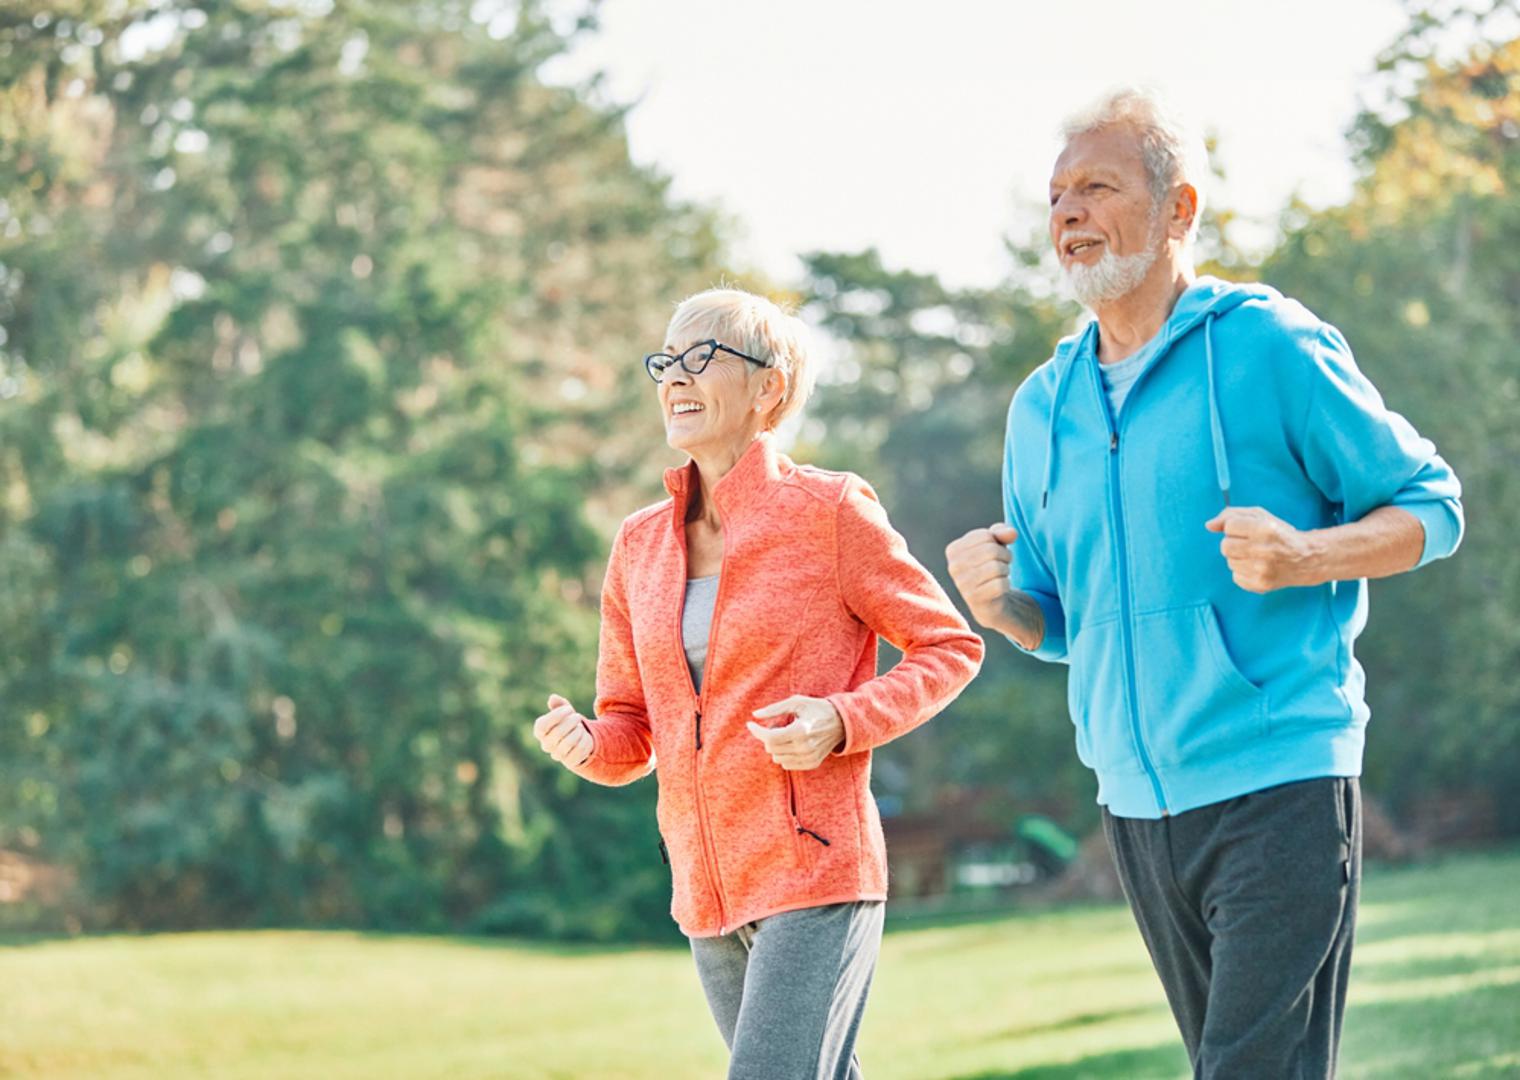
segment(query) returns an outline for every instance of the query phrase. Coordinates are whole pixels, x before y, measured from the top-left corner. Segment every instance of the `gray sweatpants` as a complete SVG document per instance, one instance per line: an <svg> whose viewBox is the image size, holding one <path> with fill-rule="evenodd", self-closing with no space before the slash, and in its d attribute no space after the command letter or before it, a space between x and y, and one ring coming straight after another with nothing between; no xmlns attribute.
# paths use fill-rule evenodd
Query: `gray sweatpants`
<svg viewBox="0 0 1520 1080"><path fill-rule="evenodd" d="M860 1080L861 1070L853 1050L879 952L885 904L867 901L802 909L766 917L719 937L691 938L691 947L710 1010L730 1053L729 1080Z"/></svg>
<svg viewBox="0 0 1520 1080"><path fill-rule="evenodd" d="M1168 998L1198 1080L1304 1080L1334 1077L1346 995L1361 874L1360 788L1356 779L1324 778L1279 786L1158 820L1116 818L1104 811L1104 828L1126 894Z"/></svg>

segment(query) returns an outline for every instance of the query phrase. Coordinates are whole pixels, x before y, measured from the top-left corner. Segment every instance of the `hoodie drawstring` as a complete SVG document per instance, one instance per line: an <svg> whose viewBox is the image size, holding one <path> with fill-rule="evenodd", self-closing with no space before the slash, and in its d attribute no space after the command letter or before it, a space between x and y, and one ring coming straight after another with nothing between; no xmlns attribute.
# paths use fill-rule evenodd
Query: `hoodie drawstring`
<svg viewBox="0 0 1520 1080"><path fill-rule="evenodd" d="M1229 507L1231 482L1229 466L1218 401L1212 334L1215 315L1211 313L1205 317L1204 338L1210 425L1217 482L1222 494L1225 506Z"/></svg>
<svg viewBox="0 0 1520 1080"><path fill-rule="evenodd" d="M1210 312L1204 319L1204 338L1210 430L1217 483L1227 508L1230 504L1231 478L1219 404L1213 342L1214 312ZM1047 440L1047 453L1040 508L1048 507L1049 496L1056 478L1057 438L1057 423L1074 370L1081 361L1081 345L1073 350L1071 361L1059 375L1051 406ZM1164 341L1159 350L1164 352L1171 342Z"/></svg>

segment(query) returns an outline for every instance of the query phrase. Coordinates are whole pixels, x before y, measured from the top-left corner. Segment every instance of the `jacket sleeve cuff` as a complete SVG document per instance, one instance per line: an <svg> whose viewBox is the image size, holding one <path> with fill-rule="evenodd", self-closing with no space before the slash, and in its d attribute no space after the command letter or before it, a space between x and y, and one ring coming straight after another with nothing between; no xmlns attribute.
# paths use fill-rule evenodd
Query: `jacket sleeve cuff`
<svg viewBox="0 0 1520 1080"><path fill-rule="evenodd" d="M844 756L870 747L861 745L859 726L853 716L852 692L847 691L828 695L826 698L834 707L840 718L844 731L844 744L832 752L832 756Z"/></svg>
<svg viewBox="0 0 1520 1080"><path fill-rule="evenodd" d="M569 765L569 771L583 779L606 786L621 786L635 781L653 771L654 765L652 751L641 759L624 760L616 755L609 760L607 741L608 730L602 719L587 719L586 727L592 738L592 749L589 756L582 762ZM618 740L613 738L614 749Z"/></svg>
<svg viewBox="0 0 1520 1080"><path fill-rule="evenodd" d="M1012 637L1004 636L1022 651L1039 659L1049 662L1064 662L1067 657L1066 623L1064 611L1057 599L1039 591L1021 590L1036 601L1042 612L1044 631L1041 641L1034 649L1027 649Z"/></svg>
<svg viewBox="0 0 1520 1080"><path fill-rule="evenodd" d="M1463 532L1463 522L1449 499L1404 503L1394 503L1397 508L1410 514L1420 522L1424 532L1424 542L1421 557L1414 568L1418 569L1435 560L1447 557L1456 550Z"/></svg>
<svg viewBox="0 0 1520 1080"><path fill-rule="evenodd" d="M839 715L839 721L846 731L844 745L835 750L831 750L830 755L839 758L860 749L857 743L856 727L850 717L850 690L843 693L833 694L825 698Z"/></svg>

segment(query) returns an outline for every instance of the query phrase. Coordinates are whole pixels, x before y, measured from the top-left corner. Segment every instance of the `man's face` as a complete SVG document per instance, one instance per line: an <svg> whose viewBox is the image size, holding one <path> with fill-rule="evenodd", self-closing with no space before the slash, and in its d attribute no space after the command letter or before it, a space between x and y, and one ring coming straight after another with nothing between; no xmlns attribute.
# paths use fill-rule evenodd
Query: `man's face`
<svg viewBox="0 0 1520 1080"><path fill-rule="evenodd" d="M1138 285L1159 253L1164 233L1152 196L1137 134L1127 126L1115 125L1073 137L1056 161L1050 185L1050 234L1061 265L1081 301L1089 306L1123 296Z"/></svg>

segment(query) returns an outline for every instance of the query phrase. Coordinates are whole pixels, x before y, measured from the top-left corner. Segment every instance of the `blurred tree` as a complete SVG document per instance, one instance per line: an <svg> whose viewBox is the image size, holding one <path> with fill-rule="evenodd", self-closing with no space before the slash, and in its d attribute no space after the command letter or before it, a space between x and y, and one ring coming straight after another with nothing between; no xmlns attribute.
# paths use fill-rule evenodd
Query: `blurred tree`
<svg viewBox="0 0 1520 1080"><path fill-rule="evenodd" d="M670 301L711 279L719 243L710 216L671 201L663 178L629 164L619 111L594 105L595 87L550 87L536 73L591 24L590 14L562 25L534 5L433 2L126 4L103 1L14 7L0 19L0 570L3 726L0 837L78 866L93 919L122 926L324 919L411 927L469 923L603 936L662 921L669 890L655 846L651 792L591 792L541 758L526 727L552 686L589 703L604 526L650 489L661 435L636 358L659 337Z"/></svg>
<svg viewBox="0 0 1520 1080"><path fill-rule="evenodd" d="M589 705L597 586L610 527L653 497L668 455L637 357L658 342L671 301L714 280L722 245L713 215L673 201L664 178L629 164L620 115L592 85L550 86L541 71L594 22L504 0L220 0L216 1L14 3L0 13L0 684L0 841L78 867L87 920L125 926L317 921L616 937L667 931L668 878L654 848L653 783L613 792L581 784L536 754L526 725L551 687ZM1382 60L1390 91L1352 133L1363 178L1347 207L1291 210L1263 275L1343 327L1388 399L1437 441L1466 481L1471 530L1462 555L1412 578L1381 583L1361 653L1372 677L1371 780L1406 810L1440 787L1489 793L1520 830L1513 776L1520 767L1520 561L1514 556L1520 213L1516 199L1520 60L1507 1L1464 17L1413 6L1409 31ZM950 289L931 276L885 268L874 251L809 255L801 296L838 353L799 435L796 456L871 479L914 550L945 582L944 544L999 515L998 469L1009 395L1079 315L1056 296L1048 246L1039 235L1010 242L1010 278L993 288ZM1073 753L1061 669L1033 663L994 639L982 676L941 720L880 754L877 790L919 810L956 787L995 787L1079 830L1093 823L1092 781ZM1247 273L1218 213L1202 247L1215 272Z"/></svg>
<svg viewBox="0 0 1520 1080"><path fill-rule="evenodd" d="M1016 386L1086 317L1060 290L1060 270L1047 236L1043 207L1029 206L1022 215L1032 226L1006 239L1010 273L994 287L951 289L931 275L883 267L878 252L816 253L804 257L807 311L837 352L802 428L799 450L832 467L853 469L871 480L915 553L955 597L944 559L945 545L971 528L990 524L1002 516L1000 474L1007 409ZM1003 792L1010 828L1016 812L1035 804L1078 831L1096 826L1095 782L1076 758L1065 694L1065 668L1032 661L998 635L987 635L990 649L981 675L940 721L879 754L877 789L908 811L930 812L964 786ZM1204 272L1237 278L1250 270L1233 238L1234 214L1212 203L1206 211L1199 244ZM896 661L889 648L884 663Z"/></svg>
<svg viewBox="0 0 1520 1080"><path fill-rule="evenodd" d="M1407 816L1443 789L1494 800L1507 831L1520 830L1520 803L1509 780L1520 770L1520 693L1513 676L1520 667L1520 563L1508 539L1517 529L1520 377L1512 355L1520 325L1520 90L1520 41L1510 40L1518 5L1506 2L1468 11L1464 21L1412 6L1410 29L1381 60L1393 93L1351 133L1363 177L1350 204L1318 213L1294 205L1284 217L1284 241L1263 267L1250 267L1232 240L1230 211L1210 206L1200 245L1202 271L1237 278L1264 277L1345 329L1365 368L1395 406L1435 440L1465 479L1470 533L1459 557L1414 576L1376 584L1375 617L1359 645L1378 722L1369 741L1369 782ZM1077 310L1053 296L1059 274L1042 234L1009 241L1012 274L995 289L950 290L931 276L883 268L876 253L810 255L807 285L816 319L841 345L804 432L804 444L820 461L857 470L873 481L915 552L949 585L942 554L945 542L999 514L998 475L1005 410L1014 388L1077 323ZM941 722L881 754L880 786L914 809L929 809L945 784L1001 785L1016 801L1041 800L1074 829L1091 824L1090 779L1076 763L1065 724L1064 671L1030 663L994 639L983 674ZM1441 62L1439 49L1476 40L1473 53Z"/></svg>
<svg viewBox="0 0 1520 1080"><path fill-rule="evenodd" d="M1316 213L1295 205L1285 217L1286 238L1263 269L1265 277L1343 328L1364 368L1396 408L1433 439L1463 479L1469 531L1459 556L1415 575L1375 585L1373 617L1360 645L1375 719L1369 738L1368 771L1371 783L1407 815L1439 789L1493 799L1508 832L1520 831L1520 798L1513 783L1520 763L1520 562L1512 539L1520 529L1520 372L1514 353L1520 330L1520 42L1512 38L1518 5L1502 2L1463 12L1412 5L1411 28L1381 59L1386 96L1361 117L1352 135L1362 176L1348 205ZM1456 41L1466 53L1444 57Z"/></svg>
<svg viewBox="0 0 1520 1080"><path fill-rule="evenodd" d="M1017 383L1050 355L1056 340L1075 324L1076 307L1053 296L1044 265L1046 243L1033 239L1010 247L1018 268L1008 282L994 288L949 289L931 275L886 269L874 249L855 254L815 253L805 258L809 315L837 344L839 357L823 377L801 434L799 453L832 467L856 470L872 483L915 554L954 595L943 555L946 544L970 529L1001 518L1000 474L1006 410ZM1064 670L1031 661L993 634L982 674L944 716L878 754L876 789L909 811L933 811L956 787L1000 788L1016 804L1036 803L1078 826L1092 823L1091 784L1076 759L1066 712Z"/></svg>

